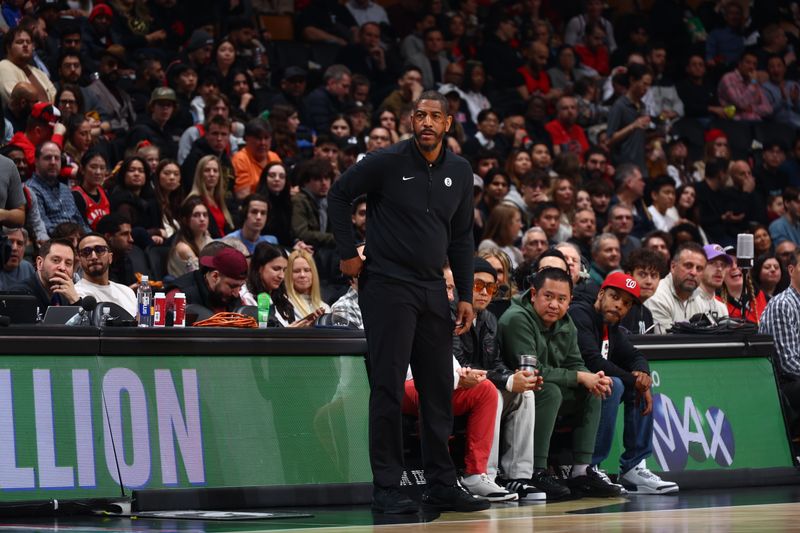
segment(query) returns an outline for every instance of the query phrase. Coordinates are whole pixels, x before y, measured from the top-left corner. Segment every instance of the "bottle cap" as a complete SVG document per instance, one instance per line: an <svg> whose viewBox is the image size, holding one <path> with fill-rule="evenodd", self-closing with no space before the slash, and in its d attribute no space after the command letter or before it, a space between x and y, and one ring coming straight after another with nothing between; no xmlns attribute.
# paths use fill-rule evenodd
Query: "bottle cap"
<svg viewBox="0 0 800 533"><path fill-rule="evenodd" d="M147 275L142 275L141 277L141 281L142 283L150 281L149 280L149 276Z"/></svg>

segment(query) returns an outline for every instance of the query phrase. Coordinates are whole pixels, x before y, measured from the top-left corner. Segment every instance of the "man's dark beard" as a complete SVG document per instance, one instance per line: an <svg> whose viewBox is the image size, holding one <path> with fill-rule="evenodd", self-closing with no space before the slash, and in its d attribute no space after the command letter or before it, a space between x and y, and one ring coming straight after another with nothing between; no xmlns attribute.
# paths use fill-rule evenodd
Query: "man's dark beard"
<svg viewBox="0 0 800 533"><path fill-rule="evenodd" d="M234 300L233 297L227 297L227 300L222 296L209 288L209 303L214 307L226 307Z"/></svg>

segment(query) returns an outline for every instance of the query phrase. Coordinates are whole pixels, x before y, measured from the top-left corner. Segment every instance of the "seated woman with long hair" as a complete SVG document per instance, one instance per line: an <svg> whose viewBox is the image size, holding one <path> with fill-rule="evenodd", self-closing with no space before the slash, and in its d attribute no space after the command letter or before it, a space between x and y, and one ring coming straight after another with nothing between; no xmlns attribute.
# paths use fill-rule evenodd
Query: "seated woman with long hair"
<svg viewBox="0 0 800 533"><path fill-rule="evenodd" d="M491 211L484 233L482 242L479 244L478 251L491 250L499 250L505 253L510 260L512 270L518 267L524 260L522 253L514 244L518 237L522 226L521 214L518 208L509 204L500 204Z"/></svg>
<svg viewBox="0 0 800 533"><path fill-rule="evenodd" d="M209 220L209 211L201 199L197 196L188 198L181 207L178 213L180 227L172 247L169 252L167 270L170 275L177 277L199 268L199 255L202 248L213 240L208 232Z"/></svg>
<svg viewBox="0 0 800 533"><path fill-rule="evenodd" d="M305 317L316 312L322 307L325 313L330 313L330 308L321 298L320 278L313 257L306 250L295 250L289 255L287 269L288 275L285 280L286 292L295 311L295 315L299 317Z"/></svg>
<svg viewBox="0 0 800 533"><path fill-rule="evenodd" d="M767 302L774 296L784 290L789 286L789 278L788 271L774 254L761 255L756 259L751 273L754 285L763 292Z"/></svg>
<svg viewBox="0 0 800 533"><path fill-rule="evenodd" d="M269 217L262 234L274 235L282 246L289 248L293 246L292 219L292 203L290 191L290 185L287 179L286 167L280 162L267 163L261 174L257 188L257 193L267 197L269 201Z"/></svg>
<svg viewBox="0 0 800 533"><path fill-rule="evenodd" d="M288 263L285 252L281 248L265 243L257 245L252 255L246 285L239 291L242 302L247 305L257 305L258 294L265 293L270 295L271 300L269 324L282 327L308 327L312 325L321 313L316 314L311 317L297 316L295 309L287 296L285 282L285 275Z"/></svg>
<svg viewBox="0 0 800 533"><path fill-rule="evenodd" d="M727 271L718 299L726 304L730 317L742 319L742 309L745 309L744 319L750 322L759 323L760 316L766 307L767 303L764 293L754 285L752 276L747 276L747 281L745 286L743 271L738 266L735 258L732 267Z"/></svg>
<svg viewBox="0 0 800 533"><path fill-rule="evenodd" d="M220 160L214 155L206 155L199 160L196 169L193 184L189 197L196 196L202 199L209 211L210 216L209 225L209 232L212 238L220 238L234 229L231 215L225 201L225 193L222 181Z"/></svg>
<svg viewBox="0 0 800 533"><path fill-rule="evenodd" d="M163 159L155 169L154 178L155 195L158 203L162 226L166 239L170 238L179 230L178 214L184 199L184 194L181 185L181 176L180 167L176 161L171 159Z"/></svg>
<svg viewBox="0 0 800 533"><path fill-rule="evenodd" d="M112 177L116 185L110 195L111 211L122 214L130 219L134 235L134 239L140 247L145 248L151 243L158 245L163 244L164 237L153 187L150 182L150 172L146 161L137 155L126 159Z"/></svg>
<svg viewBox="0 0 800 533"><path fill-rule="evenodd" d="M83 215L88 225L94 230L97 223L103 216L111 213L111 203L103 188L104 183L108 175L107 162L103 154L95 151L89 151L83 157L81 161L82 181L71 190L77 208Z"/></svg>

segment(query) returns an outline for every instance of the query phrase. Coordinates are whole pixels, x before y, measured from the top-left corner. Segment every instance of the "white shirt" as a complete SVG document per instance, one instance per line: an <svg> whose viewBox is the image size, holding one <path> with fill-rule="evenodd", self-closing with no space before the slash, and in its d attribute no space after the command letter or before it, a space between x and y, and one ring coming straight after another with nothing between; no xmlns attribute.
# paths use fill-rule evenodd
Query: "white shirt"
<svg viewBox="0 0 800 533"><path fill-rule="evenodd" d="M674 206L668 209L663 215L652 205L648 207L648 211L651 215L654 225L657 229L668 233L672 227L677 224L680 216L677 210Z"/></svg>
<svg viewBox="0 0 800 533"><path fill-rule="evenodd" d="M126 286L112 281L107 285L98 285L84 278L75 284L76 292L82 297L89 295L93 296L97 301L99 305L103 302L112 302L119 305L135 318L136 314L137 302L136 295L133 290Z"/></svg>

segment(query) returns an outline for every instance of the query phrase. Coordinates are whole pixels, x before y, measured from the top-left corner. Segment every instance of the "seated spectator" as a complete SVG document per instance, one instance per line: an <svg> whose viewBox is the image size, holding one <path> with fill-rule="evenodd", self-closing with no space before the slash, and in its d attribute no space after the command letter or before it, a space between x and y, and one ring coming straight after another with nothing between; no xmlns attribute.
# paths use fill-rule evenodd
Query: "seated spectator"
<svg viewBox="0 0 800 533"><path fill-rule="evenodd" d="M32 171L36 164L36 151L45 141L52 141L60 150L63 143L63 135L66 130L64 126L58 122L61 113L53 106L39 101L33 105L27 118L25 130L16 132L9 143L23 149L28 167Z"/></svg>
<svg viewBox="0 0 800 533"><path fill-rule="evenodd" d="M476 329L454 339L453 361L454 371L453 411L456 416L467 415L467 444L465 452L465 471L460 483L476 497L490 501L515 501L521 498L531 501L544 498L544 494L536 492L528 483L533 473L533 391L538 383L537 377L530 371L512 372L501 362L496 340L497 324L492 314L485 311L497 283L477 278L475 283L482 288L475 293L475 301L483 312L476 317ZM519 482L508 482L514 489L505 488L495 482L497 472L496 455L499 449L500 417L507 421L505 440L508 447L503 455L504 471ZM409 367L403 402L403 412L418 415L419 401ZM492 280L496 279L493 268L483 260L476 258L476 269L481 268L480 275ZM452 277L452 272L446 269L445 278ZM453 292L448 290L448 299L454 300ZM503 391L499 397L498 388Z"/></svg>
<svg viewBox="0 0 800 533"><path fill-rule="evenodd" d="M705 61L711 67L726 67L732 65L741 58L745 48L745 39L743 34L744 20L742 6L735 1L728 1L722 5L725 27L713 29L709 32L705 48Z"/></svg>
<svg viewBox="0 0 800 533"><path fill-rule="evenodd" d="M237 67L229 75L229 80L223 88L224 92L229 96L231 105L230 109L231 113L231 118L244 123L255 118L262 107L254 94L254 82L249 73L242 69Z"/></svg>
<svg viewBox="0 0 800 533"><path fill-rule="evenodd" d="M536 226L530 228L523 234L522 243L522 252L524 261L530 263L536 260L549 246L546 235L542 229Z"/></svg>
<svg viewBox="0 0 800 533"><path fill-rule="evenodd" d="M31 83L25 82L19 82L14 87L10 95L9 100L4 109L4 117L12 126L14 133L25 131L28 118L30 117L33 106L38 102L35 89Z"/></svg>
<svg viewBox="0 0 800 533"><path fill-rule="evenodd" d="M754 246L754 256L757 257L764 254L772 254L775 250L771 236L767 227L762 224L756 224L749 233L753 234Z"/></svg>
<svg viewBox="0 0 800 533"><path fill-rule="evenodd" d="M723 119L727 118L723 108L719 103L716 94L716 89L709 81L706 76L706 64L701 54L691 54L688 59L685 70L686 77L676 83L676 89L679 97L684 105L686 118L700 119L705 127L713 117Z"/></svg>
<svg viewBox="0 0 800 533"><path fill-rule="evenodd" d="M775 295L783 291L789 284L790 280L786 268L778 259L775 255L767 255L758 257L755 262L751 273L754 285L763 293L768 303Z"/></svg>
<svg viewBox="0 0 800 533"><path fill-rule="evenodd" d="M77 247L77 251L82 273L82 279L75 284L75 288L79 296L83 297L90 295L94 297L98 303L105 302L112 302L118 304L132 316L137 316L137 298L135 292L129 287L109 280L109 271L113 255L107 242L103 236L97 233L89 233L81 238Z"/></svg>
<svg viewBox="0 0 800 533"><path fill-rule="evenodd" d="M598 76L597 72L590 68L585 66L578 61L574 48L570 45L562 45L557 52L556 64L546 71L550 79L552 87L567 93L571 92L575 86L576 82L582 78L593 78Z"/></svg>
<svg viewBox="0 0 800 533"><path fill-rule="evenodd" d="M320 133L328 130L334 116L344 111L344 104L349 94L351 79L351 74L348 68L342 65L332 65L326 69L323 79L323 85L314 90L305 97L304 101L308 115L308 126Z"/></svg>
<svg viewBox="0 0 800 533"><path fill-rule="evenodd" d="M756 324L760 324L760 319L767 305L767 301L763 292L755 287L752 276L748 276L745 284L743 271L739 268L736 258L732 257L731 267L727 270L723 284L720 290L720 294L717 298L727 307L728 315L732 318L743 319Z"/></svg>
<svg viewBox="0 0 800 533"><path fill-rule="evenodd" d="M585 4L585 8L584 12L571 18L567 23L565 28L564 41L568 44L574 46L578 44L585 36L589 31L589 23L599 24L604 29L605 35L605 43L612 53L617 47L616 41L614 37L614 29L612 23L602 15L604 6L602 1L598 0L588 0Z"/></svg>
<svg viewBox="0 0 800 533"><path fill-rule="evenodd" d="M0 270L0 291L7 291L13 286L25 284L36 275L36 271L31 263L24 259L25 249L28 243L28 231L24 228L3 227L2 232L3 236L7 239L10 246L10 253L6 262Z"/></svg>
<svg viewBox="0 0 800 533"><path fill-rule="evenodd" d="M280 162L279 156L270 150L271 142L271 129L268 123L260 119L255 119L247 122L244 133L245 141L245 146L234 155L232 159L235 175L235 181L234 192L238 198L243 198L254 191L264 167L271 162Z"/></svg>
<svg viewBox="0 0 800 533"><path fill-rule="evenodd" d="M498 168L494 168L489 170L483 178L484 186L484 191L481 200L477 205L477 208L480 212L484 227L494 209L504 201L510 190L510 181L506 173Z"/></svg>
<svg viewBox="0 0 800 533"><path fill-rule="evenodd" d="M757 83L756 74L757 57L752 51L745 51L739 59L736 69L724 75L720 80L717 91L720 103L723 107L730 106L735 106L735 113L733 117L735 120L756 121L761 121L769 117L773 111L772 106L763 88Z"/></svg>
<svg viewBox="0 0 800 533"><path fill-rule="evenodd" d="M284 282L287 295L297 317L307 317L318 313L321 307L324 313L330 313L330 306L323 301L321 297L320 278L313 258L310 253L303 250L295 250L288 257L287 271L288 275Z"/></svg>
<svg viewBox="0 0 800 533"><path fill-rule="evenodd" d="M215 313L233 311L243 304L238 293L245 282L248 271L247 261L242 253L224 244L212 243L201 251L199 260L200 268L179 277L167 286L167 306L171 305L176 293L181 292L185 294L187 305L194 304L200 305Z"/></svg>
<svg viewBox="0 0 800 533"><path fill-rule="evenodd" d="M327 211L327 196L333 180L333 169L329 162L321 159L313 159L300 164L297 169L297 183L302 190L292 198L292 230L295 237L312 246L317 247L333 246L335 242L330 229Z"/></svg>
<svg viewBox="0 0 800 533"><path fill-rule="evenodd" d="M550 135L552 141L554 152L557 156L562 153L572 153L578 156L582 161L584 153L590 148L582 127L576 124L577 116L577 104L575 98L571 96L563 96L558 99L556 106L557 112L556 118L544 125Z"/></svg>
<svg viewBox="0 0 800 533"><path fill-rule="evenodd" d="M294 242L292 231L292 203L290 191L292 187L287 178L285 166L280 163L269 163L262 172L257 189L257 193L268 198L269 202L269 216L263 232L269 235L274 235L282 246L287 248L293 246Z"/></svg>
<svg viewBox="0 0 800 533"><path fill-rule="evenodd" d="M575 184L573 179L562 173L559 176L551 180L551 186L548 192L548 196L559 209L560 213L559 222L559 228L556 237L557 242L563 242L572 236L572 221L574 216L576 203ZM568 156L560 157L559 161L565 160Z"/></svg>
<svg viewBox="0 0 800 533"><path fill-rule="evenodd" d="M169 253L167 271L172 276L177 277L199 269L199 253L205 246L213 240L208 231L209 223L209 211L200 197L191 196L182 204L178 213L179 228Z"/></svg>
<svg viewBox="0 0 800 533"><path fill-rule="evenodd" d="M703 247L707 260L699 285L700 295L704 298L709 301L709 305L712 309L712 313L716 313L718 317L728 316L727 308L723 306L715 305L719 303L716 297L722 286L733 261L732 257L726 253L724 249L718 244L711 243Z"/></svg>
<svg viewBox="0 0 800 533"><path fill-rule="evenodd" d="M761 213L759 213L763 219L764 206L768 205L769 196L777 196L782 194L789 184L789 177L786 171L781 167L786 159L786 148L783 142L779 140L770 140L764 143L761 161L761 165L756 166L753 170L753 174L755 177L755 189L757 194L761 196Z"/></svg>
<svg viewBox="0 0 800 533"><path fill-rule="evenodd" d="M675 182L670 176L658 176L651 182L650 189L650 198L653 202L647 209L653 220L653 224L657 230L664 231L670 231L674 225L678 223L680 216L675 208Z"/></svg>
<svg viewBox="0 0 800 533"><path fill-rule="evenodd" d="M573 427L571 452L573 456L573 464L568 482L575 496L618 496L625 493L621 486L611 483L606 476L591 466L601 411L601 398L611 393L611 379L602 372L592 373L584 366L577 342L577 331L572 321L566 314L571 299L572 281L568 273L559 268L545 268L537 273L530 289L512 300L512 305L499 321L499 336L502 358L508 368L520 368L520 355L534 353L538 356L538 368L544 381L542 389L535 394L537 421L534 428L534 474L532 480L534 486L547 494L548 499L558 499L569 495L567 489L546 471L552 433L558 415L573 414L576 418Z"/></svg>
<svg viewBox="0 0 800 533"><path fill-rule="evenodd" d="M535 41L530 43L525 51L527 58L527 63L517 69L524 83L516 88L522 98L527 101L532 95L537 94L545 98L550 103L561 96L562 90L551 87L551 81L547 71L547 67L549 56L549 49L545 44Z"/></svg>
<svg viewBox="0 0 800 533"><path fill-rule="evenodd" d="M320 313L307 318L300 318L296 317L294 308L286 294L285 277L288 262L285 253L281 248L265 243L257 245L251 259L246 284L241 290L241 297L244 305L257 305L258 294L265 293L269 294L271 301L268 325L278 327L308 327L314 324Z"/></svg>
<svg viewBox="0 0 800 533"><path fill-rule="evenodd" d="M179 210L185 196L181 186L181 172L178 164L175 160L165 159L160 161L153 174L155 195L161 217L161 228L166 239L170 239L175 233L179 226L177 219Z"/></svg>
<svg viewBox="0 0 800 533"><path fill-rule="evenodd" d="M85 154L81 161L81 166L83 178L79 185L74 186L72 190L73 198L78 211L83 214L83 219L93 231L99 219L111 213L111 203L103 187L108 174L107 161L103 154L96 151L90 151Z"/></svg>
<svg viewBox="0 0 800 533"><path fill-rule="evenodd" d="M35 173L26 183L32 194L36 195L40 214L49 234L60 222L75 222L82 226L86 232L90 231L82 215L76 206L71 192L68 186L59 181L61 170L61 150L53 141L46 141L39 145L36 150Z"/></svg>
<svg viewBox="0 0 800 533"><path fill-rule="evenodd" d="M613 193L613 189L609 183L603 179L594 178L586 184L586 190L589 195L590 202L596 218L596 228L601 229L606 226L608 218L608 211Z"/></svg>
<svg viewBox="0 0 800 533"><path fill-rule="evenodd" d="M357 198L353 201L353 205L351 219L352 221L354 234L356 238L356 242L365 242L366 238L366 224L367 210L366 195Z"/></svg>
<svg viewBox="0 0 800 533"><path fill-rule="evenodd" d="M571 237L566 241L578 247L581 256L587 259L591 258L591 243L597 233L596 216L591 207L586 208L578 208L575 212L572 222L571 231L572 229Z"/></svg>
<svg viewBox="0 0 800 533"><path fill-rule="evenodd" d="M422 52L413 54L406 59L412 65L417 66L422 74L422 87L425 89L436 89L436 87L444 82L444 74L450 62L444 50L444 40L442 31L436 27L425 29L423 36L424 48Z"/></svg>
<svg viewBox="0 0 800 533"><path fill-rule="evenodd" d="M25 224L26 220L26 194L23 187L18 169L14 162L10 157L0 156L0 228L4 225L9 226L21 226ZM6 152L10 156L15 155L10 152Z"/></svg>
<svg viewBox="0 0 800 533"><path fill-rule="evenodd" d="M162 157L173 158L177 157L179 139L184 130L173 119L178 106L176 92L168 87L157 87L152 92L147 108L148 115L140 116L127 136L127 146L130 148L145 140L158 146Z"/></svg>
<svg viewBox="0 0 800 533"><path fill-rule="evenodd" d="M135 156L125 159L112 178L117 183L109 196L112 211L117 212L128 218L134 230L134 238L140 247L144 249L152 243L158 245L162 244L164 240L158 208L150 178L150 171L146 161L142 157Z"/></svg>
<svg viewBox="0 0 800 533"><path fill-rule="evenodd" d="M222 182L220 170L221 166L217 156L209 155L203 157L199 160L195 171L193 185L189 196L199 196L209 211L209 232L212 238L216 239L224 236L233 230L233 222L225 200L225 190Z"/></svg>
<svg viewBox="0 0 800 533"><path fill-rule="evenodd" d="M274 245L278 244L277 238L271 235L265 235L261 233L264 228L269 217L269 209L268 198L256 193L248 196L242 201L241 211L243 219L241 228L228 234L225 238L230 238L238 240L242 242L247 250L248 254L252 254L256 246L263 241Z"/></svg>
<svg viewBox="0 0 800 533"><path fill-rule="evenodd" d="M620 204L629 208L633 216L633 223L630 235L639 238L655 228L644 201L645 183L641 169L633 164L626 163L617 167L614 179L616 192L611 201L611 205Z"/></svg>
<svg viewBox="0 0 800 533"><path fill-rule="evenodd" d="M32 36L29 31L19 26L6 32L3 39L3 46L5 53L5 58L0 63L0 94L3 104L7 105L14 87L20 82L30 82L36 93L36 101L53 103L55 99L56 89L46 73L30 64L35 51L32 41Z"/></svg>
<svg viewBox="0 0 800 533"><path fill-rule="evenodd" d="M493 208L486 223L486 228L481 242L478 247L479 251L494 249L504 252L510 258L512 270L516 268L524 261L522 253L514 244L518 238L522 225L520 210L510 204L500 204Z"/></svg>
<svg viewBox="0 0 800 533"><path fill-rule="evenodd" d="M112 213L101 218L97 223L95 229L97 233L102 234L108 243L112 253L112 261L109 272L109 280L131 287L138 282L130 256L134 243L130 219L118 213Z"/></svg>
<svg viewBox="0 0 800 533"><path fill-rule="evenodd" d="M667 47L662 43L652 43L647 56L647 62L653 73L653 83L643 100L649 115L667 124L671 124L684 116L684 105L676 89L674 82L667 72Z"/></svg>
<svg viewBox="0 0 800 533"><path fill-rule="evenodd" d="M558 242L557 238L560 226L561 211L555 203L547 201L538 203L532 214L532 224L541 228L545 233L550 244L555 244Z"/></svg>
<svg viewBox="0 0 800 533"><path fill-rule="evenodd" d="M664 494L678 492L678 486L673 482L665 482L646 468L645 460L652 454L653 424L653 400L651 392L652 383L649 366L644 356L630 341L620 326L621 321L627 316L634 303L640 300L640 290L636 281L625 273L619 272L610 275L603 283L594 303L578 302L570 306L569 313L578 332L578 347L588 369L595 372L602 372L612 380L611 394L602 399L601 417L592 460L595 468L609 457L613 440L620 403L624 401L623 452L620 457L620 480L623 487L634 494Z"/></svg>
<svg viewBox="0 0 800 533"><path fill-rule="evenodd" d="M629 207L621 204L614 204L609 210L609 218L608 231L616 236L620 244L620 253L623 261L633 251L641 247L641 243L639 239L631 235L633 227L633 213Z"/></svg>
<svg viewBox="0 0 800 533"><path fill-rule="evenodd" d="M776 55L769 58L767 65L769 76L769 80L763 84L763 88L773 109L772 119L777 122L790 125L796 129L800 127L800 85L797 81L785 79L786 73L786 64L784 58Z"/></svg>
<svg viewBox="0 0 800 533"><path fill-rule="evenodd" d="M389 25L389 19L385 9L379 4L370 0L349 0L346 5L347 9L354 18L363 31L363 26L368 23L373 23L376 25L384 24Z"/></svg>
<svg viewBox="0 0 800 533"><path fill-rule="evenodd" d="M769 234L773 244L778 245L785 241L790 241L796 245L800 245L800 190L794 187L787 187L783 193L785 209L784 215L772 222L769 226Z"/></svg>
<svg viewBox="0 0 800 533"><path fill-rule="evenodd" d="M608 76L610 72L610 52L608 46L605 44L607 39L607 32L603 25L595 22L588 22L586 26L585 34L581 42L569 43L575 45L575 51L583 64L592 69L602 76Z"/></svg>
<svg viewBox="0 0 800 533"><path fill-rule="evenodd" d="M777 357L775 361L778 383L784 403L789 409L788 417L793 435L796 434L796 426L800 409L800 342L800 282L800 271L797 250L790 257L788 269L790 284L788 288L769 302L761 318L759 326L759 333L772 335L774 341Z"/></svg>
<svg viewBox="0 0 800 533"><path fill-rule="evenodd" d="M75 288L73 277L75 266L75 252L71 241L65 240L51 240L41 245L36 260L36 275L29 277L18 285L11 287L11 290L21 291L36 297L40 315L44 315L47 308L52 305L79 305L81 298Z"/></svg>
<svg viewBox="0 0 800 533"><path fill-rule="evenodd" d="M680 245L674 254L670 266L670 273L661 280L655 294L644 303L651 311L656 327L656 333L666 333L673 323L687 321L698 313L707 316L709 320L713 319L712 313L719 315L720 309L717 301L710 300L702 294L702 290L699 286L706 266L707 260L704 249L695 242L688 242Z"/></svg>
<svg viewBox="0 0 800 533"><path fill-rule="evenodd" d="M126 136L136 121L136 116L130 95L121 87L119 69L125 58L125 49L117 44L113 44L103 49L98 70L99 77L86 88L85 96L87 101L87 108L97 111L100 119L104 125L104 129L121 138Z"/></svg>
<svg viewBox="0 0 800 533"><path fill-rule="evenodd" d="M524 63L518 51L513 45L516 41L518 33L516 22L509 14L502 13L487 22L486 27L487 33L485 41L478 51L479 58L485 69L486 78L499 87L519 87L522 83L518 70ZM469 74L467 74L465 82L469 79Z"/></svg>
<svg viewBox="0 0 800 533"><path fill-rule="evenodd" d="M465 155L472 156L477 155L479 151L501 149L497 146L498 140L500 119L497 113L491 109L484 109L479 112L477 116L477 128L478 132L470 139L466 142L462 148Z"/></svg>
<svg viewBox="0 0 800 533"><path fill-rule="evenodd" d="M195 141L204 136L206 131L205 124L211 120L214 116L219 115L226 119L230 119L230 104L227 96L223 94L211 94L206 99L206 104L204 110L204 123L191 126L183 132L180 139L177 158L178 164L183 164L190 151ZM238 141L232 134L228 139L230 151L234 154L238 149ZM187 191L190 185L186 183L185 187Z"/></svg>
<svg viewBox="0 0 800 533"><path fill-rule="evenodd" d="M83 115L74 114L69 117L62 117L62 122L66 123L66 141L64 145L64 153L75 162L80 162L84 155L92 148L95 143L95 139L92 133L92 128L91 121Z"/></svg>
<svg viewBox="0 0 800 533"><path fill-rule="evenodd" d="M382 102L378 112L379 118L384 110L388 110L394 113L396 123L397 118L404 108L408 107L420 96L424 89L422 84L423 80L422 76L422 72L418 66L412 65L406 65L402 71L397 81L398 88L391 92ZM389 128L393 131L397 129L395 124L395 128ZM381 125L385 126L381 119Z"/></svg>
<svg viewBox="0 0 800 533"><path fill-rule="evenodd" d="M622 258L619 239L612 233L601 233L594 238L592 242L591 255L591 264L589 274L590 277L598 286L602 284L608 274L619 269Z"/></svg>
<svg viewBox="0 0 800 533"><path fill-rule="evenodd" d="M630 311L620 321L620 325L631 334L644 334L653 333L654 325L652 314L644 304L655 292L661 277L661 273L665 270L667 262L663 256L653 250L642 248L631 253L624 264L624 272L635 280L639 286L640 294L638 301L634 301Z"/></svg>
<svg viewBox="0 0 800 533"><path fill-rule="evenodd" d="M212 115L204 125L205 134L193 142L189 153L181 166L181 176L194 176L197 165L200 159L208 155L216 156L221 163L223 183L234 183L235 177L234 168L228 153L231 125L227 118L220 115Z"/></svg>
<svg viewBox="0 0 800 533"><path fill-rule="evenodd" d="M792 241L784 241L775 247L774 252L775 257L777 257L781 264L785 267L787 266L791 255L798 247Z"/></svg>
<svg viewBox="0 0 800 533"><path fill-rule="evenodd" d="M357 24L356 20L347 8L339 2L326 0L312 0L302 11L296 22L299 34L305 41L312 42L333 43L343 46L354 40L357 33Z"/></svg>

